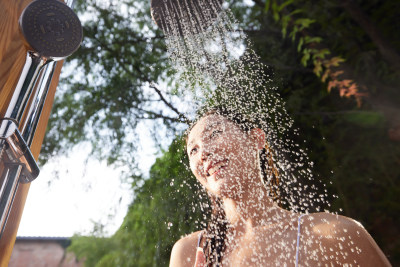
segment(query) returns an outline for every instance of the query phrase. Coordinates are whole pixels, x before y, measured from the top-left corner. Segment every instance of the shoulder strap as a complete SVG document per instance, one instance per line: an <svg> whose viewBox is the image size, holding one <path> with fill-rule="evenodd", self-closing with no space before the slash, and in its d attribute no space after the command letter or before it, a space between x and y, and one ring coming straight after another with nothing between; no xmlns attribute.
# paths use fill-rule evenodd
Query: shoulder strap
<svg viewBox="0 0 400 267"><path fill-rule="evenodd" d="M204 231L204 230L200 232L198 237L197 248L200 247L200 244L203 237Z"/></svg>
<svg viewBox="0 0 400 267"><path fill-rule="evenodd" d="M299 216L298 221L297 239L296 251L295 266L296 267L298 267L299 253L300 236L301 219L304 216L308 214L303 214Z"/></svg>

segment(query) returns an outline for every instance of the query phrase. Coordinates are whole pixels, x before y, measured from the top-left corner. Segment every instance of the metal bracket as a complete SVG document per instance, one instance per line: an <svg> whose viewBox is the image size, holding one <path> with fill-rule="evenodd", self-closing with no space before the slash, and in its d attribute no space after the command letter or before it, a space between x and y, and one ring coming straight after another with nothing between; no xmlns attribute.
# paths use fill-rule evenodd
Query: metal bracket
<svg viewBox="0 0 400 267"><path fill-rule="evenodd" d="M10 119L5 118L0 121L0 150L8 156L3 158L3 163L6 167L9 163L13 165L18 164L23 167L21 174L20 181L22 183L28 183L34 180L38 176L40 171L38 166L29 148L18 129L16 123Z"/></svg>

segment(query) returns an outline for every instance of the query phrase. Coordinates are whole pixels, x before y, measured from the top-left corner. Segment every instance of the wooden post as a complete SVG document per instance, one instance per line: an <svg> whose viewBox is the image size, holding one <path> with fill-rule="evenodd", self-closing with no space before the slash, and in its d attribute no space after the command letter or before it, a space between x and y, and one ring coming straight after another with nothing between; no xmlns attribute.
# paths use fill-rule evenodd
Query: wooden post
<svg viewBox="0 0 400 267"><path fill-rule="evenodd" d="M0 10L2 10L2 16L0 16L0 117L3 117L6 110L14 88L18 80L20 72L24 64L26 55L26 49L23 44L21 35L19 31L18 20L23 10L32 0L0 0ZM16 195L14 201L3 236L0 240L0 267L7 267L12 252L23 210L29 189L30 184L20 184ZM54 97L55 91L57 86L62 65L63 62L58 62L51 84L44 108L36 132L31 148L32 154L37 160L39 155Z"/></svg>

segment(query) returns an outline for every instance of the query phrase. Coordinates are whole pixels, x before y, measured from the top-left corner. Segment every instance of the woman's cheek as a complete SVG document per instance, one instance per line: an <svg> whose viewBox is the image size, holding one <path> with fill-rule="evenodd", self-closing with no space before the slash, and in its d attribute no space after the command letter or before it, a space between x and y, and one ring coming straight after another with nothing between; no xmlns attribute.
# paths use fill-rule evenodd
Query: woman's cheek
<svg viewBox="0 0 400 267"><path fill-rule="evenodd" d="M191 171L197 178L198 175L197 168L192 160L190 160L190 165L189 163Z"/></svg>
<svg viewBox="0 0 400 267"><path fill-rule="evenodd" d="M194 162L195 163L191 163L190 165L192 172L196 177L197 179L201 180L202 176L202 171L201 168L203 167L199 165L201 164L197 164Z"/></svg>

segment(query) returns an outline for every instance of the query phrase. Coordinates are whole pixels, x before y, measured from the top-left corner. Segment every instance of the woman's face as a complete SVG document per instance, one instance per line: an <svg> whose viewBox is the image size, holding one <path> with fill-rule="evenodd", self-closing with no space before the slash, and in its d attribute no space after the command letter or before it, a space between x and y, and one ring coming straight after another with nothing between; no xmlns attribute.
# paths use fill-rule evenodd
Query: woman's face
<svg viewBox="0 0 400 267"><path fill-rule="evenodd" d="M258 150L263 147L265 140L260 140L266 137L260 129L256 129L246 132L240 129L238 125L222 116L215 114L211 114L201 118L189 133L187 147L187 151L192 172L203 186L212 194L222 197L233 197L241 193L245 192L247 187L252 186L251 178L259 178ZM260 132L262 132L262 137L260 138Z"/></svg>

